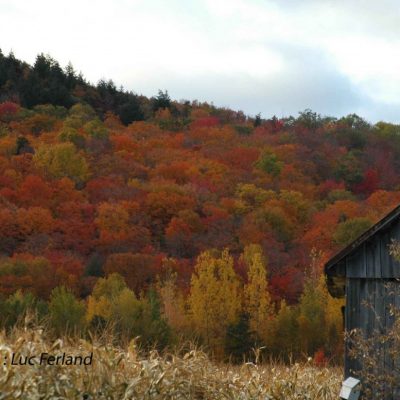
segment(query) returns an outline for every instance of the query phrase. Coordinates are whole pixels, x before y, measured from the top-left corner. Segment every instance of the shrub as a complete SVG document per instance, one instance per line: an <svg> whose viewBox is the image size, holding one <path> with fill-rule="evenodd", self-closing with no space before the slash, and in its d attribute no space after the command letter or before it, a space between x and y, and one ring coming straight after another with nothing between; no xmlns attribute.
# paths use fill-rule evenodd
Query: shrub
<svg viewBox="0 0 400 400"><path fill-rule="evenodd" d="M49 305L50 322L53 329L56 334L61 335L67 333L81 332L84 327L85 305L77 299L72 292L64 287L57 287L52 292Z"/></svg>

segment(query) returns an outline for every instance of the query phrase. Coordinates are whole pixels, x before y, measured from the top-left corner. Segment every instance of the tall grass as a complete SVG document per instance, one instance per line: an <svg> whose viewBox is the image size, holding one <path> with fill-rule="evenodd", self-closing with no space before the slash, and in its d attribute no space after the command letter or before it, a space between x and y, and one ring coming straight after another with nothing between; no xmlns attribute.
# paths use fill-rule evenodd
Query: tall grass
<svg viewBox="0 0 400 400"><path fill-rule="evenodd" d="M14 329L11 333L0 332L0 400L7 399L93 399L97 400L106 399L249 399L296 399L337 400L341 378L341 372L338 368L316 367L309 362L302 364L295 363L291 365L247 363L235 366L228 364L213 363L204 352L191 348L184 352L166 353L162 355L153 350L145 355L138 350L134 340L122 348L113 344L111 337L101 337L88 340L80 338L60 338L52 341L41 328L33 327L29 329ZM89 366L46 365L22 366L9 365L12 352L24 355L39 355L43 352L56 355L64 352L73 355L83 355L93 352L93 364Z"/></svg>

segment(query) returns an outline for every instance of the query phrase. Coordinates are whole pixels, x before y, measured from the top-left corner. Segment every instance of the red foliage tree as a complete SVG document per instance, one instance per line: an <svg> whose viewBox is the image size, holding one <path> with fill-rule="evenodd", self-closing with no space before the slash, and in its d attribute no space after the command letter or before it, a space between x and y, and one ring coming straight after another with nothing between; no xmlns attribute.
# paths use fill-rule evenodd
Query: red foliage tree
<svg viewBox="0 0 400 400"><path fill-rule="evenodd" d="M9 101L5 101L7 102L0 103L0 121L8 121L19 111L20 107L18 104Z"/></svg>
<svg viewBox="0 0 400 400"><path fill-rule="evenodd" d="M208 117L203 117L199 118L192 122L191 127L194 128L209 128L211 127L218 126L220 122L218 118L217 117L207 116Z"/></svg>
<svg viewBox="0 0 400 400"><path fill-rule="evenodd" d="M369 168L364 174L364 176L362 182L354 186L354 190L356 193L360 193L368 196L377 190L379 186L379 176L376 170Z"/></svg>
<svg viewBox="0 0 400 400"><path fill-rule="evenodd" d="M161 258L152 255L126 252L128 253L114 253L109 256L104 266L104 270L106 274L118 273L124 277L127 285L139 295L141 291L146 289L151 283L155 282L155 278L161 267Z"/></svg>
<svg viewBox="0 0 400 400"><path fill-rule="evenodd" d="M49 184L44 181L42 177L35 175L28 175L21 184L17 193L17 197L21 205L26 206L37 206L48 207L52 200L53 190Z"/></svg>

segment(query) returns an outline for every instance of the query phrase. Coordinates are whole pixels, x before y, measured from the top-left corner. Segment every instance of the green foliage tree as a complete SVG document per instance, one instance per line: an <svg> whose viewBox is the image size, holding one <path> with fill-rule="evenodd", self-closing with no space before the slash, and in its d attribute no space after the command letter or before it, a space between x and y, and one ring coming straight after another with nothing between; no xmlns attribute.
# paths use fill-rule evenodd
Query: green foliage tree
<svg viewBox="0 0 400 400"><path fill-rule="evenodd" d="M297 118L297 122L306 127L309 129L314 130L318 128L318 127L322 125L323 121L320 114L318 114L310 109L307 109L299 113L299 117Z"/></svg>
<svg viewBox="0 0 400 400"><path fill-rule="evenodd" d="M256 167L274 177L278 177L280 174L283 167L283 162L279 161L277 156L273 153L264 153L259 159L256 163Z"/></svg>
<svg viewBox="0 0 400 400"><path fill-rule="evenodd" d="M167 90L164 92L160 90L159 89L158 94L154 99L153 97L153 111L155 112L160 109L169 108L170 108L171 104L171 100Z"/></svg>
<svg viewBox="0 0 400 400"><path fill-rule="evenodd" d="M341 246L344 246L350 243L354 240L361 234L371 227L373 223L369 218L365 217L359 217L357 218L352 218L340 223L337 227L333 237L334 242Z"/></svg>
<svg viewBox="0 0 400 400"><path fill-rule="evenodd" d="M73 106L69 111L69 115L64 122L64 126L71 128L78 129L82 127L86 124L98 118L94 110L90 105L83 103L78 103Z"/></svg>
<svg viewBox="0 0 400 400"><path fill-rule="evenodd" d="M300 350L312 356L320 349L332 356L337 356L342 351L343 339L342 333L343 329L342 323L341 306L344 304L342 299L333 299L328 292L325 277L318 272L321 254L314 251L311 253L312 259L311 270L306 278L303 291L298 307L298 315L297 319Z"/></svg>
<svg viewBox="0 0 400 400"><path fill-rule="evenodd" d="M337 166L334 172L336 180L342 180L346 182L348 186L352 186L361 182L363 178L363 173L361 164L360 159L360 150L354 150L350 151L339 159Z"/></svg>
<svg viewBox="0 0 400 400"><path fill-rule="evenodd" d="M147 293L147 295L141 298L142 312L138 321L135 332L136 335L140 336L141 344L147 349L155 347L161 350L167 346L171 340L171 330L167 322L163 317L161 313L161 305L159 297L154 289L150 289Z"/></svg>
<svg viewBox="0 0 400 400"><path fill-rule="evenodd" d="M321 277L317 282L314 278L310 277L305 280L303 295L302 293L299 304L299 314L298 319L300 346L301 350L307 354L312 355L325 344L324 327L325 311L327 303L327 293L326 293L324 277Z"/></svg>
<svg viewBox="0 0 400 400"><path fill-rule="evenodd" d="M95 119L86 123L83 128L85 132L91 136L92 137L98 139L107 139L109 134L108 130L104 125L99 119Z"/></svg>
<svg viewBox="0 0 400 400"><path fill-rule="evenodd" d="M78 300L72 292L64 287L57 287L52 292L49 304L49 312L51 327L57 335L69 334L79 332L83 330L85 326L85 306L82 302Z"/></svg>
<svg viewBox="0 0 400 400"><path fill-rule="evenodd" d="M26 137L22 136L18 136L17 140L16 138L15 153L17 155L19 155L23 153L32 153L34 152L32 146L31 148L29 140Z"/></svg>
<svg viewBox="0 0 400 400"><path fill-rule="evenodd" d="M62 106L69 107L74 103L71 94L65 84L65 76L58 62L48 55L39 54L36 59L35 63L29 72L24 78L21 76L21 81L19 84L23 103L28 107L32 107L39 104L54 104Z"/></svg>
<svg viewBox="0 0 400 400"><path fill-rule="evenodd" d="M99 277L103 276L103 272L104 258L101 254L97 253L93 253L88 260L85 270L85 274L88 276L95 276Z"/></svg>
<svg viewBox="0 0 400 400"><path fill-rule="evenodd" d="M104 296L106 299L111 300L115 298L122 290L126 288L126 284L122 276L116 273L112 273L106 278L101 278L97 281L95 286L93 289L92 294L95 299L99 299Z"/></svg>
<svg viewBox="0 0 400 400"><path fill-rule="evenodd" d="M355 195L351 192L347 190L339 189L335 190L333 190L328 193L327 200L330 203L335 203L336 201L345 200L355 201L356 199Z"/></svg>
<svg viewBox="0 0 400 400"><path fill-rule="evenodd" d="M56 117L57 119L61 119L66 117L68 115L68 111L65 107L61 106L56 106L52 104L42 104L35 106L33 109L36 113L45 115L53 117Z"/></svg>
<svg viewBox="0 0 400 400"><path fill-rule="evenodd" d="M7 328L11 328L19 321L25 317L28 312L34 312L36 299L31 293L24 293L20 290L17 290L16 292L5 299L0 297L0 326Z"/></svg>
<svg viewBox="0 0 400 400"><path fill-rule="evenodd" d="M133 335L137 329L137 328L140 323L140 319L142 311L142 306L140 301L136 297L133 291L125 287L119 293L113 300L111 304L111 312L112 310L111 318L116 324L118 329L123 336L129 335Z"/></svg>
<svg viewBox="0 0 400 400"><path fill-rule="evenodd" d="M144 119L144 114L141 108L140 100L135 96L130 98L125 102L118 107L117 112L119 116L122 123L126 125L130 124L134 121L139 121Z"/></svg>
<svg viewBox="0 0 400 400"><path fill-rule="evenodd" d="M252 350L254 347L254 342L250 328L249 323L248 315L246 313L242 313L236 323L230 324L227 328L224 349L225 353L229 358L229 360L238 363L245 361L249 361L252 357Z"/></svg>
<svg viewBox="0 0 400 400"><path fill-rule="evenodd" d="M255 118L254 121L253 125L255 126L253 127L257 127L261 125L262 124L261 113L258 113Z"/></svg>
<svg viewBox="0 0 400 400"><path fill-rule="evenodd" d="M287 361L291 355L295 356L299 351L299 343L298 308L295 306L291 306L287 305L286 301L282 300L274 321L274 331L272 349L272 353L277 356L282 358Z"/></svg>
<svg viewBox="0 0 400 400"><path fill-rule="evenodd" d="M136 297L134 292L127 287L123 277L116 273L112 273L106 278L99 278L88 301L87 313L86 317L87 321L93 325L99 324L100 321L104 321L99 325L109 324L114 327L116 335L126 338L140 337L140 343L147 349L155 345L162 349L168 344L170 336L170 329L164 318L161 316L159 299L155 291L151 289L139 299Z"/></svg>
<svg viewBox="0 0 400 400"><path fill-rule="evenodd" d="M258 187L253 184L245 183L239 183L236 188L235 194L240 200L244 202L245 205L251 208L257 206L261 206L266 201L275 197L275 192L270 190L268 191Z"/></svg>
<svg viewBox="0 0 400 400"><path fill-rule="evenodd" d="M256 214L261 223L267 223L272 230L280 241L287 242L293 238L294 234L294 227L292 223L281 207L265 207L264 209L258 210Z"/></svg>
<svg viewBox="0 0 400 400"><path fill-rule="evenodd" d="M77 148L84 148L86 140L84 136L76 129L71 127L65 126L64 126L59 133L58 137L61 142L70 142L74 144Z"/></svg>

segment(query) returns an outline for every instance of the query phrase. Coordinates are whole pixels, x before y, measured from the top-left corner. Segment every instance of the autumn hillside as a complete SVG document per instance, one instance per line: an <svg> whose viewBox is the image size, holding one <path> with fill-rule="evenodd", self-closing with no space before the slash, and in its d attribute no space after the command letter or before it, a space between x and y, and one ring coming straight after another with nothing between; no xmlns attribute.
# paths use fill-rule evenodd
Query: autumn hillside
<svg viewBox="0 0 400 400"><path fill-rule="evenodd" d="M339 307L328 295L319 275L324 261L400 202L400 126L382 122L372 126L355 114L338 119L321 116L307 109L296 117L263 119L193 101L172 101L165 91L150 99L119 89L111 82L89 83L70 66L64 70L51 57L39 56L33 66L0 54L0 305L4 314L3 325L12 324L21 312L34 305L40 315L50 315L56 330L62 328L62 308L74 310L75 318L68 327L99 326L119 314L120 331L143 336L165 345L173 342L177 332L196 332L199 340L212 348L217 355L245 353L256 342L291 352L320 354L320 359L340 352L340 310L332 321L325 313L326 307ZM321 319L326 326L325 336L304 338L303 333L321 325ZM210 317L200 315L206 304L215 308L214 328L203 323ZM214 287L224 288L225 297L210 304ZM128 314L131 309L138 310L133 321ZM227 325L217 325L225 315ZM223 303L230 296L236 300Z"/></svg>

